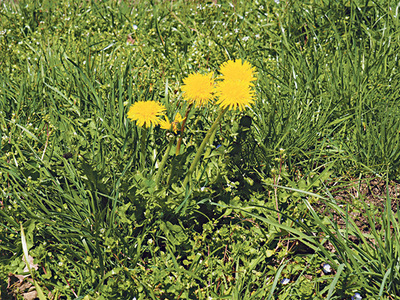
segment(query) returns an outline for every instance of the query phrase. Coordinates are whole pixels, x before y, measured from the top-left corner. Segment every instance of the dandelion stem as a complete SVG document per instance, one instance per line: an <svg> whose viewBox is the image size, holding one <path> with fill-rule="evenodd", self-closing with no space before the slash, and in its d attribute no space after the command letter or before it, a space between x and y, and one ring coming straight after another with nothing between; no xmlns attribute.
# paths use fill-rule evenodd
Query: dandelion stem
<svg viewBox="0 0 400 300"><path fill-rule="evenodd" d="M169 187L170 187L172 178L173 178L174 171L176 167L177 163L176 159L173 159L172 162L169 177L168 175L167 184L165 184Z"/></svg>
<svg viewBox="0 0 400 300"><path fill-rule="evenodd" d="M214 138L215 140L216 131L215 129L211 136L209 141L211 145L212 143L213 145ZM211 153L212 149L213 148L209 147L206 152L204 156L206 159Z"/></svg>
<svg viewBox="0 0 400 300"><path fill-rule="evenodd" d="M193 104L192 102L188 107L183 121L182 124L180 132L180 136L177 143L176 152L175 156L179 155L184 131L186 122L190 111Z"/></svg>
<svg viewBox="0 0 400 300"><path fill-rule="evenodd" d="M225 109L222 109L219 115L210 128L207 133L196 153L195 157L188 171L184 180L183 187L186 187L188 183L191 178L191 176L195 169L197 165L204 150L204 149L213 133L217 128L219 124L219 123L227 109L228 108L223 108Z"/></svg>
<svg viewBox="0 0 400 300"><path fill-rule="evenodd" d="M161 162L158 169L155 180L155 187L157 190L160 181L161 175L163 171L165 165L169 156L169 153L171 149L172 145L175 140L175 138L172 138L169 143L166 149Z"/></svg>
<svg viewBox="0 0 400 300"><path fill-rule="evenodd" d="M142 128L141 141L141 146L140 150L141 154L140 161L140 168L142 171L145 167L145 160L146 144L147 130L144 128Z"/></svg>

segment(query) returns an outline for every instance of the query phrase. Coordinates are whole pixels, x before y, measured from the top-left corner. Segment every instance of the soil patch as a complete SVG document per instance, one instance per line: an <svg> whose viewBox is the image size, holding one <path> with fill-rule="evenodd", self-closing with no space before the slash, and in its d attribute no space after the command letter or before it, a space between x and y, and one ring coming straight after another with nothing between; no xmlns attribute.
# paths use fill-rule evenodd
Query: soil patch
<svg viewBox="0 0 400 300"><path fill-rule="evenodd" d="M400 183L392 181L386 182L384 179L367 177L362 179L351 179L337 183L328 183L329 190L333 196L338 205L345 211L347 205L349 215L363 234L370 234L371 228L366 211L365 207L369 208L371 216L377 220L374 224L376 230L380 230L382 225L380 221L384 216L388 199L390 203L392 212L396 213L398 209L400 197ZM323 201L319 201L317 211L324 215L331 214L339 226L343 229L346 225L346 220L336 212L327 207Z"/></svg>

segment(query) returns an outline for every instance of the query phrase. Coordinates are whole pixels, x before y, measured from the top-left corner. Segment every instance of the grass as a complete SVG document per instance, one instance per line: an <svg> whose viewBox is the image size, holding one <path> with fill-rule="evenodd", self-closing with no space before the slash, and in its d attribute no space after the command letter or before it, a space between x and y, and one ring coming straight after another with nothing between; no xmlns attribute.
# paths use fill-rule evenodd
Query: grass
<svg viewBox="0 0 400 300"><path fill-rule="evenodd" d="M357 292L365 299L399 299L399 212L397 203L400 145L398 54L399 50L398 7L393 1L226 1L204 3L200 1L31 1L4 1L0 2L0 194L0 299L22 299L25 291L17 292L18 284L7 290L8 273L31 277L41 298L64 299L253 299L351 299ZM178 111L183 117L189 108L181 93L182 80L192 72L217 71L222 62L240 58L249 62L257 69L256 103L243 112L227 110L205 149L205 153L190 171L191 179L186 186L185 176L206 134L220 113L215 104L189 111L180 154L176 155L176 136L156 127L145 131L127 118L128 108L137 101L152 100L163 103L171 120ZM369 177L383 182L383 193L371 197L372 183L367 191L361 183ZM34 258L29 273L25 269L24 256ZM327 262L333 270L325 274L321 268ZM349 182L360 182L355 189Z"/></svg>

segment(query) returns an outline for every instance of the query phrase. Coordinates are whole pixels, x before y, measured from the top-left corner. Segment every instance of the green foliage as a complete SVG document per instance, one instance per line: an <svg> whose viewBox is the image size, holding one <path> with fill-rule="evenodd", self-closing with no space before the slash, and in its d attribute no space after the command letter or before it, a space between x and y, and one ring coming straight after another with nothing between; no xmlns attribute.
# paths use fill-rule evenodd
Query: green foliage
<svg viewBox="0 0 400 300"><path fill-rule="evenodd" d="M0 2L0 226L0 298L7 299L7 273L24 274L23 241L39 268L30 272L44 294L64 299L269 299L348 299L357 291L366 299L399 299L399 213L391 210L395 202L387 192L382 210L359 198L354 198L352 203L340 203L332 186L347 185L347 178L370 175L385 178L388 192L390 179L399 179L400 122L398 58L399 46L397 3L390 1L216 1L98 1L51 1L26 0ZM194 172L192 185L182 188L182 182L204 137L218 115L213 106L189 111L181 153L177 156L175 138L156 126L146 133L125 117L130 105L138 100L157 100L164 104L171 119L178 111L184 116L188 108L180 91L182 79L199 70L216 71L225 60L243 58L256 67L258 74L256 104L244 112L229 111L224 116ZM352 218L354 210L362 213L371 231L364 233ZM321 265L330 263L333 272L324 275ZM145 160L141 165L141 143L144 139ZM164 156L167 166L159 171Z"/></svg>

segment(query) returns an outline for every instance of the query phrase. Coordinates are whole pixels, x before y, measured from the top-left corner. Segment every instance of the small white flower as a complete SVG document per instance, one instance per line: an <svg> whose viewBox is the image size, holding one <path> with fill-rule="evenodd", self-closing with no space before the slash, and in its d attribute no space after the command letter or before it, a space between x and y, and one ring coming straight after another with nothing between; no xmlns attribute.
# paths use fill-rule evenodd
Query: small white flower
<svg viewBox="0 0 400 300"><path fill-rule="evenodd" d="M351 300L362 300L362 298L360 294L359 293L355 293L354 296L351 297Z"/></svg>
<svg viewBox="0 0 400 300"><path fill-rule="evenodd" d="M286 278L285 278L281 280L281 284L283 285L286 285L290 283L290 279Z"/></svg>
<svg viewBox="0 0 400 300"><path fill-rule="evenodd" d="M323 270L324 274L328 274L332 272L332 269L330 265L326 263L324 263L323 266Z"/></svg>

